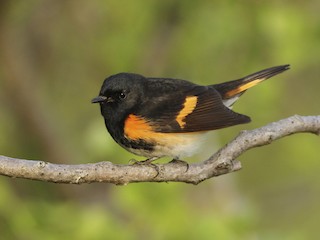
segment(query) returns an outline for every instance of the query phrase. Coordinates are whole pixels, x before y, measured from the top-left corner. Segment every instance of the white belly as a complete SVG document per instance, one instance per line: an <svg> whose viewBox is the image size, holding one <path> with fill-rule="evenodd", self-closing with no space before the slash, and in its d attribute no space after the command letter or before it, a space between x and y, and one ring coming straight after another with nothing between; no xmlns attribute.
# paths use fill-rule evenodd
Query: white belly
<svg viewBox="0 0 320 240"><path fill-rule="evenodd" d="M161 133L161 136L157 137L157 139L151 139L153 143L158 143L154 147L153 151L149 151L141 149L131 149L133 148L127 149L132 153L150 158L153 157L172 157L175 159L179 159L184 157L190 156L198 152L205 139L206 132L201 133Z"/></svg>

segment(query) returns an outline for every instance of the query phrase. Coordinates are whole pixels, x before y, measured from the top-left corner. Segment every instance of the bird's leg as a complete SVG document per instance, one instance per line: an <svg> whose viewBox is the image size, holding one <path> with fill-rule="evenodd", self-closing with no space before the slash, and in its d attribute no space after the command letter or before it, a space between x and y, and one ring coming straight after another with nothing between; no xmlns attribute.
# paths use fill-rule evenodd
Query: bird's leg
<svg viewBox="0 0 320 240"><path fill-rule="evenodd" d="M152 162L160 158L158 157L153 157L149 158L145 160L139 161L135 159L131 159L130 158L129 163L135 164L139 164L143 165L152 164ZM155 165L154 163L153 165Z"/></svg>
<svg viewBox="0 0 320 240"><path fill-rule="evenodd" d="M152 166L157 172L157 173L154 178L158 176L160 173L160 169L158 165L153 163L152 162L160 158L158 157L153 157L149 158L145 160L139 161L134 159L130 159L129 162L130 163L132 163L134 165L145 165Z"/></svg>
<svg viewBox="0 0 320 240"><path fill-rule="evenodd" d="M176 158L172 159L169 163L178 164L182 164L186 166L186 171L185 171L186 173L189 169L189 163L185 161L178 159L174 159Z"/></svg>

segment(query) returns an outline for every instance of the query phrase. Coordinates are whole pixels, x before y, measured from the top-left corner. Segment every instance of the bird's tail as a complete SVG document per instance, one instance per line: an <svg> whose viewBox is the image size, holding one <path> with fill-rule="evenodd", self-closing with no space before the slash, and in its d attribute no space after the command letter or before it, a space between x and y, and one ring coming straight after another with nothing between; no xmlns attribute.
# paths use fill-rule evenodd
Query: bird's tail
<svg viewBox="0 0 320 240"><path fill-rule="evenodd" d="M213 85L209 85L215 88L220 94L224 103L227 107L231 107L238 98L248 89L269 78L270 78L287 70L290 68L290 65L286 64L288 65L284 65L273 67L266 69L260 71L249 75L240 79L227 82Z"/></svg>

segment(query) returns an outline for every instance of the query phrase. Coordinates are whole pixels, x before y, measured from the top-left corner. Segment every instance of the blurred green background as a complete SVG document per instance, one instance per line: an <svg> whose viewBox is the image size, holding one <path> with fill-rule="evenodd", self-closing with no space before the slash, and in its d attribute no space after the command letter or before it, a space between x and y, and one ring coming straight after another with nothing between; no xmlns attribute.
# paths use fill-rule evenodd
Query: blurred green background
<svg viewBox="0 0 320 240"><path fill-rule="evenodd" d="M68 164L108 161L125 164L133 156L114 143L106 131L98 106L90 103L91 98L96 96L105 77L120 72L135 72L148 76L182 78L201 84L211 84L239 78L267 67L290 63L292 69L248 91L236 105L234 110L252 116L253 123L216 131L210 135L205 150L187 161L199 161L205 159L244 129L252 129L295 114L319 115L320 59L320 2L315 0L307 1L233 1L229 0L177 1L170 0L100 1L70 0L66 1L46 0L1 0L0 5L0 150L0 154L18 158L35 159ZM106 184L64 185L0 177L0 239L244 239L315 239L319 237L320 206L320 168L319 137L309 134L299 134L250 151L241 156L243 167L241 171L205 181L197 186L180 183L153 183L131 184L122 187Z"/></svg>

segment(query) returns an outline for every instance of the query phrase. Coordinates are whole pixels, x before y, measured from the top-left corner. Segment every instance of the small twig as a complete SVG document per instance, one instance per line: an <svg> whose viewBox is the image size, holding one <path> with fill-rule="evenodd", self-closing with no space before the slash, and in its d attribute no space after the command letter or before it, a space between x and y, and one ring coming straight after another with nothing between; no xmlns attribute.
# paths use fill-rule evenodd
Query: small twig
<svg viewBox="0 0 320 240"><path fill-rule="evenodd" d="M207 179L241 169L241 163L235 159L251 148L267 145L276 140L292 134L304 132L312 133L320 135L320 116L293 116L257 129L242 132L233 140L214 154L207 160L198 163L190 164L186 172L186 164L174 162L163 164L157 164L158 170L153 166L133 164L135 165L124 165L114 164L110 162L100 162L92 164L68 165L47 163L49 162L11 158L4 156L0 156L0 175L11 177L30 179L49 182L74 184L100 182L111 183L119 185L123 185L134 182L168 182L170 181L197 184Z"/></svg>

